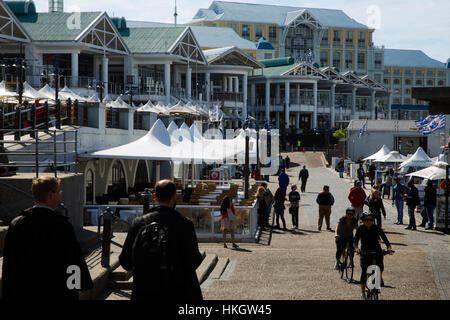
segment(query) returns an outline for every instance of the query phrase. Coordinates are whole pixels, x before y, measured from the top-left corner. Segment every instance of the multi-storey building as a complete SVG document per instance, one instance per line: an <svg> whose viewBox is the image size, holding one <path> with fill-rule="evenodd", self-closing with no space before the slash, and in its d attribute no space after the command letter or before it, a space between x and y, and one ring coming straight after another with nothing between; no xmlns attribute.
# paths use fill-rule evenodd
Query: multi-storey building
<svg viewBox="0 0 450 320"><path fill-rule="evenodd" d="M414 100L411 95L413 87L444 87L449 85L445 63L432 59L423 52L418 50L385 49L384 60L385 61L384 68L383 84L392 92L391 99L391 110L393 119L416 120L425 117L428 113L428 107L427 102Z"/></svg>
<svg viewBox="0 0 450 320"><path fill-rule="evenodd" d="M297 60L306 60L310 58L321 67L332 66L342 71L354 70L360 75L367 74L378 82L382 82L383 64L383 47L375 47L372 41L372 37L374 30L352 19L341 10L282 6L230 2L214 1L208 9L200 9L189 24L232 28L244 38L253 41L257 41L264 36L273 46L276 50L276 57L292 57Z"/></svg>

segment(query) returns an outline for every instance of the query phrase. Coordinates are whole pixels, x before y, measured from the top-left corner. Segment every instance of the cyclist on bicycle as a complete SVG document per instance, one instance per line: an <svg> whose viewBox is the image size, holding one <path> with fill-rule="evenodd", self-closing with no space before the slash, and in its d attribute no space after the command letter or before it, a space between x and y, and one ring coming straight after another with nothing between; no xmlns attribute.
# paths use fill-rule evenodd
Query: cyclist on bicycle
<svg viewBox="0 0 450 320"><path fill-rule="evenodd" d="M379 236L383 240L387 248L389 254L393 253L391 246L383 230L378 226L374 224L374 214L365 212L361 216L363 223L357 230L354 239L354 248L356 253L358 254L362 252L360 259L361 269L362 269L360 281L361 285L361 299L366 300L365 289L366 285L367 269L372 263L371 257L363 254L369 252L377 252L376 261L376 265L378 265L382 274L384 269L383 258L383 253L379 241ZM358 248L359 240L361 240L361 249ZM383 282L381 279L381 283L383 286Z"/></svg>
<svg viewBox="0 0 450 320"><path fill-rule="evenodd" d="M336 263L334 267L335 270L339 270L340 259L345 248L350 241L351 257L353 257L353 231L358 227L358 223L355 217L356 211L354 207L350 207L346 209L346 215L340 218L335 232L336 252Z"/></svg>

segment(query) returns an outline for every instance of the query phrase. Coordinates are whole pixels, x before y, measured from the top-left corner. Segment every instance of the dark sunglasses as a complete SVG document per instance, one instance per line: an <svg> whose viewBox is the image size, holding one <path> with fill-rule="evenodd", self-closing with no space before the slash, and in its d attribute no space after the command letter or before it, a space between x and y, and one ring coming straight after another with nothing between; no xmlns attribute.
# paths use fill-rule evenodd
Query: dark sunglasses
<svg viewBox="0 0 450 320"><path fill-rule="evenodd" d="M372 219L363 219L363 222L371 222L375 220Z"/></svg>

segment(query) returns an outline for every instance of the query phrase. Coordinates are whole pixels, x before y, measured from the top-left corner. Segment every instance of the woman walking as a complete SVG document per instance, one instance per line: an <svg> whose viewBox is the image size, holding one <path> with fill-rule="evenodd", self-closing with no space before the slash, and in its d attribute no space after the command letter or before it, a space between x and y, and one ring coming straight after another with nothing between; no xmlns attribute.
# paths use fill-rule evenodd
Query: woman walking
<svg viewBox="0 0 450 320"><path fill-rule="evenodd" d="M299 210L300 194L295 190L297 190L297 186L292 184L291 189L292 190L289 194L290 207L289 211L292 216L292 223L294 228L298 230L298 218Z"/></svg>
<svg viewBox="0 0 450 320"><path fill-rule="evenodd" d="M386 218L386 213L382 199L380 196L379 190L375 188L373 188L371 193L366 199L364 203L369 207L369 210L373 215L376 221L376 225L378 225L381 229L382 227L382 220L381 215L382 213L385 220Z"/></svg>
<svg viewBox="0 0 450 320"><path fill-rule="evenodd" d="M226 239L227 232L230 232L232 245L233 248L238 248L238 246L235 242L235 232L236 214L235 209L229 197L227 195L223 200L221 206L221 229L223 232L223 238L224 248L227 248Z"/></svg>
<svg viewBox="0 0 450 320"><path fill-rule="evenodd" d="M285 200L284 193L282 188L278 188L276 192L274 197L275 203L274 207L276 216L276 228L280 228L279 219L281 218L283 225L283 230L286 230L286 224L284 216L285 205L284 204Z"/></svg>
<svg viewBox="0 0 450 320"><path fill-rule="evenodd" d="M258 208L257 212L258 218L258 227L259 225L261 231L263 231L266 226L266 223L265 219L267 212L267 203L265 195L266 189L265 191L264 187L259 187L258 191L257 192L257 200Z"/></svg>

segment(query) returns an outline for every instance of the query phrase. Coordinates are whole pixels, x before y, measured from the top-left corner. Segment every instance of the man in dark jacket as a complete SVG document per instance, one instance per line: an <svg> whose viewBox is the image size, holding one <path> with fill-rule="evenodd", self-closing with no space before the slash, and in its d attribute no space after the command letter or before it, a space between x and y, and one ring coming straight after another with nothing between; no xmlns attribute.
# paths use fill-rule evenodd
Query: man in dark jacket
<svg viewBox="0 0 450 320"><path fill-rule="evenodd" d="M418 192L418 190L415 186L413 180L409 180L408 187L406 199L406 203L408 207L409 223L407 227L404 229L409 229L416 230L415 211L416 207L420 204L420 200Z"/></svg>
<svg viewBox="0 0 450 320"><path fill-rule="evenodd" d="M301 192L304 193L306 189L306 187L307 181L309 177L309 173L305 166L302 167L304 168L300 171L299 176L299 180L301 180Z"/></svg>
<svg viewBox="0 0 450 320"><path fill-rule="evenodd" d="M369 175L371 183L371 185L372 187L375 183L376 167L374 163L370 163L372 164L369 167Z"/></svg>
<svg viewBox="0 0 450 320"><path fill-rule="evenodd" d="M135 219L129 231L119 258L120 263L125 270L133 270L133 289L131 299L137 301L145 301L150 302L163 300L168 301L199 301L203 299L196 272L203 259L198 247L197 239L193 223L174 209L176 205L176 186L171 180L164 180L157 183L155 189L155 198L159 205L149 211L150 213ZM163 281L167 272L160 268L155 272L143 267L147 262L143 256L134 255L133 248L141 228L154 222L156 222L167 228L167 248L170 258L171 274Z"/></svg>
<svg viewBox="0 0 450 320"><path fill-rule="evenodd" d="M422 224L419 226L425 227L426 225L427 220L429 225L425 228L428 230L432 230L434 226L434 211L436 207L437 201L437 193L432 180L428 180L427 184L424 190L425 191L424 200L424 208L422 213L423 221L422 219Z"/></svg>
<svg viewBox="0 0 450 320"><path fill-rule="evenodd" d="M282 171L278 178L279 184L279 188L280 186L283 190L284 195L286 198L286 194L287 188L290 182L289 176L286 174L285 169L282 169Z"/></svg>
<svg viewBox="0 0 450 320"><path fill-rule="evenodd" d="M328 231L332 231L330 224L331 208L334 204L334 198L330 192L329 191L329 186L324 186L323 191L318 194L316 201L319 206L319 211L318 230L320 231L322 227L324 217L327 225L327 229Z"/></svg>
<svg viewBox="0 0 450 320"><path fill-rule="evenodd" d="M59 301L64 300L79 300L79 290L87 290L94 287L81 249L76 239L73 227L65 216L58 215L55 211L58 207L60 196L60 181L52 177L44 177L33 180L32 191L36 203L34 207L23 212L11 222L6 236L3 257L2 279L3 295L4 300L18 300L22 301L33 300Z"/></svg>

